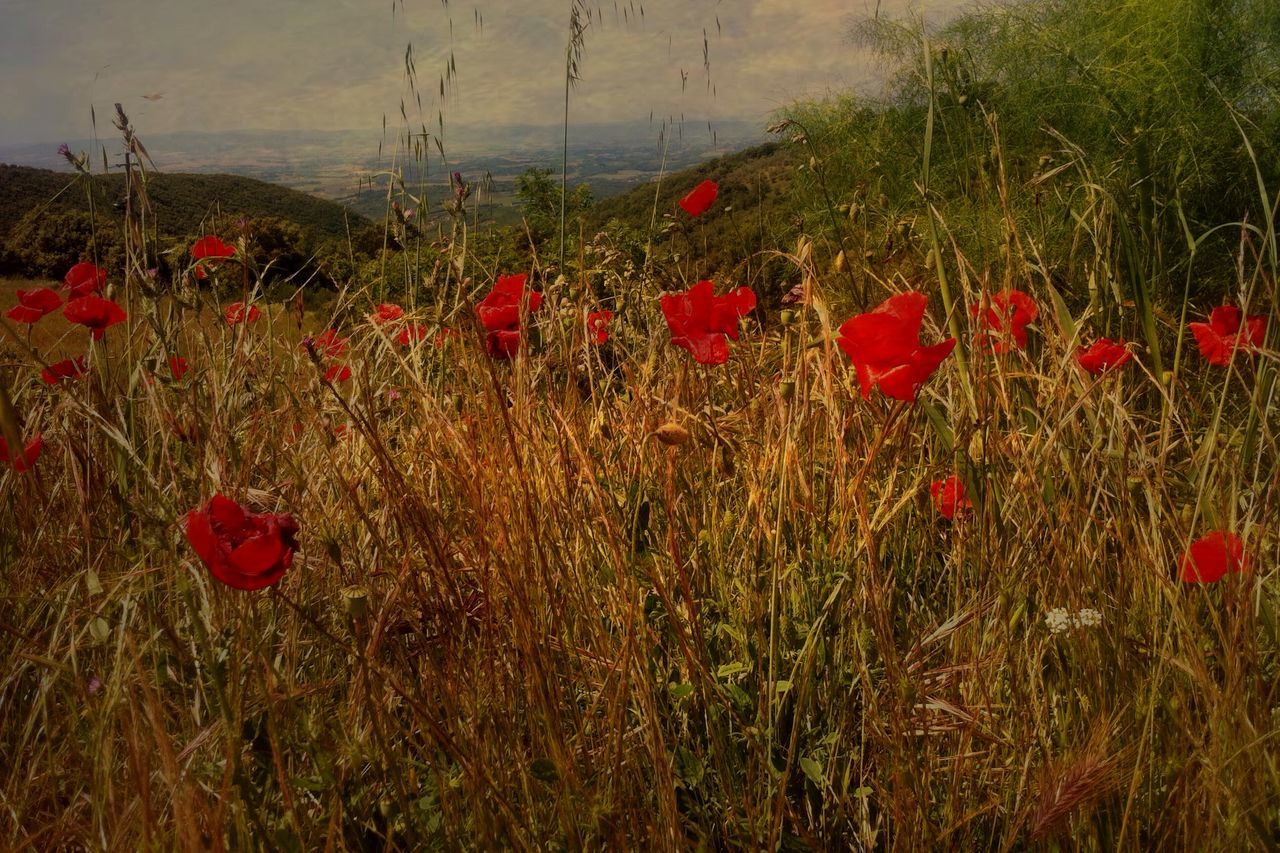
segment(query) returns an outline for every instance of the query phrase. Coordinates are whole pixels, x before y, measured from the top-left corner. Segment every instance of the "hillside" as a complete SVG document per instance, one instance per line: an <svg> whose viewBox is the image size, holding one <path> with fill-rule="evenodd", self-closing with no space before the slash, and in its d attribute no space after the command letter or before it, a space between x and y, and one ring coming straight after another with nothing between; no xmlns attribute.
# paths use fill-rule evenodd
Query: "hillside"
<svg viewBox="0 0 1280 853"><path fill-rule="evenodd" d="M368 223L367 218L336 203L267 182L240 176L155 173L149 177L148 188L160 233L176 235L195 233L207 217L216 212L283 218L321 237L341 237L347 233L348 223L352 229ZM0 164L0 239L4 238L21 218L35 208L56 213L88 210L88 196L76 175L37 168ZM111 174L93 177L95 204L101 209L109 209L123 198L123 174Z"/></svg>
<svg viewBox="0 0 1280 853"><path fill-rule="evenodd" d="M664 176L660 184L648 183L596 203L586 215L585 227L590 234L614 223L623 225L641 234L647 233L655 211L655 190L657 198L655 232L664 231L665 217L673 215L676 225L690 222L678 209L677 201L703 180L714 180L720 188L716 202L687 233L697 245L699 262L710 272L731 268L757 253L790 244L799 231L793 208L792 181L798 161L795 149L775 142L706 161L700 165ZM686 251L688 243L683 239L669 242L672 252Z"/></svg>

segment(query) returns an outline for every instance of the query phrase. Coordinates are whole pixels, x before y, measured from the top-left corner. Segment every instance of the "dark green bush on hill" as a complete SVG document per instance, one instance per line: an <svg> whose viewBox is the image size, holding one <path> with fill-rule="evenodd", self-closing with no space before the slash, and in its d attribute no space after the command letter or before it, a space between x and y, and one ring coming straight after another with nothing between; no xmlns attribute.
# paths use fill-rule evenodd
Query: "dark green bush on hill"
<svg viewBox="0 0 1280 853"><path fill-rule="evenodd" d="M90 260L109 268L119 268L123 262L123 246L119 230L114 225L106 224L95 228L89 214L80 212L48 212L32 211L18 221L5 241L4 273L38 278L60 279L71 266L82 260Z"/></svg>

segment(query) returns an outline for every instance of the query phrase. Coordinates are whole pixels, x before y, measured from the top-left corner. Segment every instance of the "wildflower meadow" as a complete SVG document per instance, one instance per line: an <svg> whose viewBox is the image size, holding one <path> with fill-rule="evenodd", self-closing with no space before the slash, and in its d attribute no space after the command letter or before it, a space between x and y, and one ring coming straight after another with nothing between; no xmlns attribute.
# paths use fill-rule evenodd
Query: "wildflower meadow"
<svg viewBox="0 0 1280 853"><path fill-rule="evenodd" d="M876 193L825 171L820 137L803 111L782 122L816 215L795 238L707 269L706 232L743 188L693 172L666 175L638 256L605 232L549 241L544 252L486 254L467 220L467 177L458 173L435 224L389 214L386 239L422 231L434 254L400 278L355 270L323 301L301 280L278 284L253 251L251 228L223 219L162 253L146 219L146 165L123 109L117 123L133 196L116 218L125 251L113 266L87 252L57 280L6 281L0 324L0 846L15 849L271 849L1268 850L1280 839L1280 460L1277 185L1249 188L1261 214L1212 226L1231 237L1217 266L1191 251L1157 278L1104 183L1067 139L1024 181L989 115L980 153L993 254L968 248L984 230L943 209L929 152L951 119L930 99L914 213L891 215L869 243ZM1069 164L1079 176L1051 233L1038 192Z"/></svg>

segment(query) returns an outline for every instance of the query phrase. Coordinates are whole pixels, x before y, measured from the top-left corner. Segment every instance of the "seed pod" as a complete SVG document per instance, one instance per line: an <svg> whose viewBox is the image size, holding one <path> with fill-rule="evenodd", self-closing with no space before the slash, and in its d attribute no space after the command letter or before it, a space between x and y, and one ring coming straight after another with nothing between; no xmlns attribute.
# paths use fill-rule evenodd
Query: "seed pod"
<svg viewBox="0 0 1280 853"><path fill-rule="evenodd" d="M796 317L795 311L790 309L783 309L780 314L780 322L785 327L789 327L795 323Z"/></svg>
<svg viewBox="0 0 1280 853"><path fill-rule="evenodd" d="M985 441L981 432L974 432L970 440L968 447L968 453L970 458L977 462L982 462L985 458Z"/></svg>
<svg viewBox="0 0 1280 853"><path fill-rule="evenodd" d="M785 379L780 382L780 392L783 400L791 400L794 396L796 387L796 383L794 379Z"/></svg>
<svg viewBox="0 0 1280 853"><path fill-rule="evenodd" d="M350 586L340 590L341 601L344 612L353 619L362 620L368 615L368 590L360 586Z"/></svg>
<svg viewBox="0 0 1280 853"><path fill-rule="evenodd" d="M678 446L684 444L689 438L689 431L684 427L674 422L666 422L657 428L653 434L662 444L669 446Z"/></svg>
<svg viewBox="0 0 1280 853"><path fill-rule="evenodd" d="M845 252L842 249L837 255L834 262L834 268L836 272L843 272L845 269L847 264Z"/></svg>

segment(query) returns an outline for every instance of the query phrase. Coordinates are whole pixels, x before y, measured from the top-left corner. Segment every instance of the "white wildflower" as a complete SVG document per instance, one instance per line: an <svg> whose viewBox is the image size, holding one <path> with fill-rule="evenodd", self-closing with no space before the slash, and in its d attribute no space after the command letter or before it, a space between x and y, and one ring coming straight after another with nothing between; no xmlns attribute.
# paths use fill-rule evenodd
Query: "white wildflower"
<svg viewBox="0 0 1280 853"><path fill-rule="evenodd" d="M1073 613L1064 607L1056 607L1049 610L1045 616L1045 622L1051 634L1062 634L1074 628L1095 628L1101 624L1102 616L1098 610L1091 608L1085 608Z"/></svg>
<svg viewBox="0 0 1280 853"><path fill-rule="evenodd" d="M1045 620L1050 632L1054 634L1064 633L1072 627L1072 615L1067 609L1060 607L1055 607L1047 612Z"/></svg>
<svg viewBox="0 0 1280 853"><path fill-rule="evenodd" d="M1089 628L1093 628L1101 625L1102 617L1100 612L1091 608L1086 608L1077 612L1074 617L1074 622L1078 627Z"/></svg>

